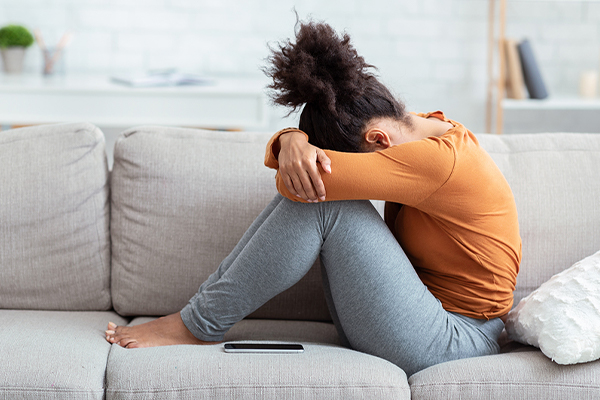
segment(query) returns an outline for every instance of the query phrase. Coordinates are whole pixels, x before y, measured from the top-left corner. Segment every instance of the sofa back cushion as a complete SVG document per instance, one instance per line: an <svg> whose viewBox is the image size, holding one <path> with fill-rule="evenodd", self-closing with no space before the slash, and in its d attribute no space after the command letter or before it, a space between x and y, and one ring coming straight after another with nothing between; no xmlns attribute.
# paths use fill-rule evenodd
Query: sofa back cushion
<svg viewBox="0 0 600 400"><path fill-rule="evenodd" d="M111 308L110 285L109 191L107 162L103 134L91 124L58 124L17 129L0 132L0 159L2 163L0 170L0 309L105 310Z"/></svg>
<svg viewBox="0 0 600 400"><path fill-rule="evenodd" d="M217 132L192 129L157 127L141 127L126 131L117 140L114 153L115 158L111 179L112 293L115 310L122 315L164 315L181 310L205 280L231 251L255 218L276 194L274 172L263 165L265 146L271 134L245 132ZM318 261L308 274L296 285L273 299L252 315L258 318L325 320L330 318L323 295Z"/></svg>
<svg viewBox="0 0 600 400"><path fill-rule="evenodd" d="M505 176L513 191L518 209L523 256L515 294L515 304L555 274L569 267L576 262L600 250L600 134L557 134L477 135L482 147L488 151Z"/></svg>

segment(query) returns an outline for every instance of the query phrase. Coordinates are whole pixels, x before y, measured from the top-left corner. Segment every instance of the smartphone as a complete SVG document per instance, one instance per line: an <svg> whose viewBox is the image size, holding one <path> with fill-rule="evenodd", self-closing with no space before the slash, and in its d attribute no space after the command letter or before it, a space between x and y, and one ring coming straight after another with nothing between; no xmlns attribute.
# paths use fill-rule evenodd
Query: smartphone
<svg viewBox="0 0 600 400"><path fill-rule="evenodd" d="M254 342L252 343L224 343L224 351L230 353L300 353L304 351L302 344L290 343L260 343Z"/></svg>

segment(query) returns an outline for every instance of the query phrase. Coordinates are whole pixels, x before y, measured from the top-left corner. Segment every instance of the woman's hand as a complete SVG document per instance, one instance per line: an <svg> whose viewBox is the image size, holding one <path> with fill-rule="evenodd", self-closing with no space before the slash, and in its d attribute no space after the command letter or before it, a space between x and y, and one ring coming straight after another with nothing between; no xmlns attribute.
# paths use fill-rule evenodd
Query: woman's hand
<svg viewBox="0 0 600 400"><path fill-rule="evenodd" d="M305 135L299 132L288 132L279 137L279 146L280 148L278 156L279 168L279 173L289 191L294 195L310 202L325 201L326 192L317 163L320 163L325 172L331 173L331 161L324 151L314 146L307 142Z"/></svg>

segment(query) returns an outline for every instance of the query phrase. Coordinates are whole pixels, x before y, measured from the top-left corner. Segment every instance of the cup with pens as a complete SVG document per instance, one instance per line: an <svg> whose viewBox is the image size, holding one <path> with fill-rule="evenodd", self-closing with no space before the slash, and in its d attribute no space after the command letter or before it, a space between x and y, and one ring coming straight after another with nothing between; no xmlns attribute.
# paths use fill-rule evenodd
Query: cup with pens
<svg viewBox="0 0 600 400"><path fill-rule="evenodd" d="M64 49L72 41L72 33L68 32L63 35L56 46L46 46L46 45L39 30L35 30L34 35L43 55L43 74L46 76L55 75L64 73Z"/></svg>

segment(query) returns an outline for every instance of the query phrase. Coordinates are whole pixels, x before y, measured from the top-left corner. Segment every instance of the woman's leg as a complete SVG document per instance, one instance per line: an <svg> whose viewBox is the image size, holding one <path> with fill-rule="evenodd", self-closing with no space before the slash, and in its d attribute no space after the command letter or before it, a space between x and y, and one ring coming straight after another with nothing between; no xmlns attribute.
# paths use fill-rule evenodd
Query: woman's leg
<svg viewBox="0 0 600 400"><path fill-rule="evenodd" d="M276 295L294 284L308 271L319 253L326 275L326 289L331 298L332 316L343 338L355 349L390 360L410 374L439 362L460 358L496 353L499 349L496 340L503 327L501 320L481 321L446 312L439 301L427 290L396 240L371 204L366 201L329 202L316 204L301 204L282 199L246 243L243 249L214 284L204 286L182 312L182 317L193 334L203 340L221 340L224 333L234 324Z"/></svg>
<svg viewBox="0 0 600 400"><path fill-rule="evenodd" d="M201 340L193 335L183 322L180 312L140 325L132 326L119 326L109 321L106 333L106 338L109 342L130 348L147 347L181 344L209 344L210 342ZM231 252L221 263L218 269L212 274L207 279L201 286L198 292L202 291L207 286L216 282L229 267L270 214L284 197L278 195L274 198L254 221Z"/></svg>
<svg viewBox="0 0 600 400"><path fill-rule="evenodd" d="M229 268L243 250L259 228L261 227L264 222L283 199L285 198L280 195L276 195L272 201L267 205L246 231L240 240L229 255L223 260L215 272L210 275L207 279L200 287L195 297L208 286L216 282Z"/></svg>
<svg viewBox="0 0 600 400"><path fill-rule="evenodd" d="M447 312L421 281L402 249L375 210L368 202L350 202L343 212L347 217L338 219L326 236L321 251L321 259L324 269L324 286L331 314L342 339L354 349L386 359L401 367L409 375L434 364L455 359L498 353L497 339L503 328L502 320L478 320Z"/></svg>
<svg viewBox="0 0 600 400"><path fill-rule="evenodd" d="M109 342L130 348L182 344L201 344L220 341L229 328L273 297L291 286L302 278L313 264L318 254L319 246L313 246L312 253L302 246L302 240L295 240L290 233L298 228L302 231L314 230L315 223L301 224L303 218L287 208L282 203L295 204L277 194L272 201L255 220L232 251L222 262L218 268L200 287L197 293L182 311L144 324L129 327L119 326L109 322L106 337ZM282 268L286 262L293 264L288 267ZM283 249L283 244L288 244L287 249Z"/></svg>
<svg viewBox="0 0 600 400"><path fill-rule="evenodd" d="M318 256L322 243L317 208L312 208L310 204L295 203L278 194L264 212L259 216L234 250L200 288L181 313L182 320L195 337L205 341L221 341L225 333L236 323L257 309L273 297L297 283L309 270Z"/></svg>
<svg viewBox="0 0 600 400"><path fill-rule="evenodd" d="M292 285L306 273L319 252L324 269L324 285L332 315L342 339L355 349L387 359L400 366L409 374L434 364L459 358L495 353L499 350L496 340L503 327L501 320L477 320L446 312L439 301L427 290L394 237L370 203L366 201L331 202L315 204L300 204L279 198L280 202L246 242L242 251L220 276L220 285L206 285L186 308L190 311L190 319L186 324L191 331L204 340L219 340L231 326L275 295ZM215 327L215 337L201 336ZM227 292L232 298L219 297Z"/></svg>
<svg viewBox="0 0 600 400"><path fill-rule="evenodd" d="M447 313L421 282L395 239L369 202L350 201L313 204L294 203L279 196L273 202L271 211L262 215L253 232L246 235L233 252L181 312L181 318L189 330L198 340L219 341L230 327L274 296L296 283L311 267L320 252L329 284L332 302L339 326L353 348L388 359L410 374L429 365L455 358L492 353L497 351L492 339L483 333L485 327L472 326L470 322Z"/></svg>

